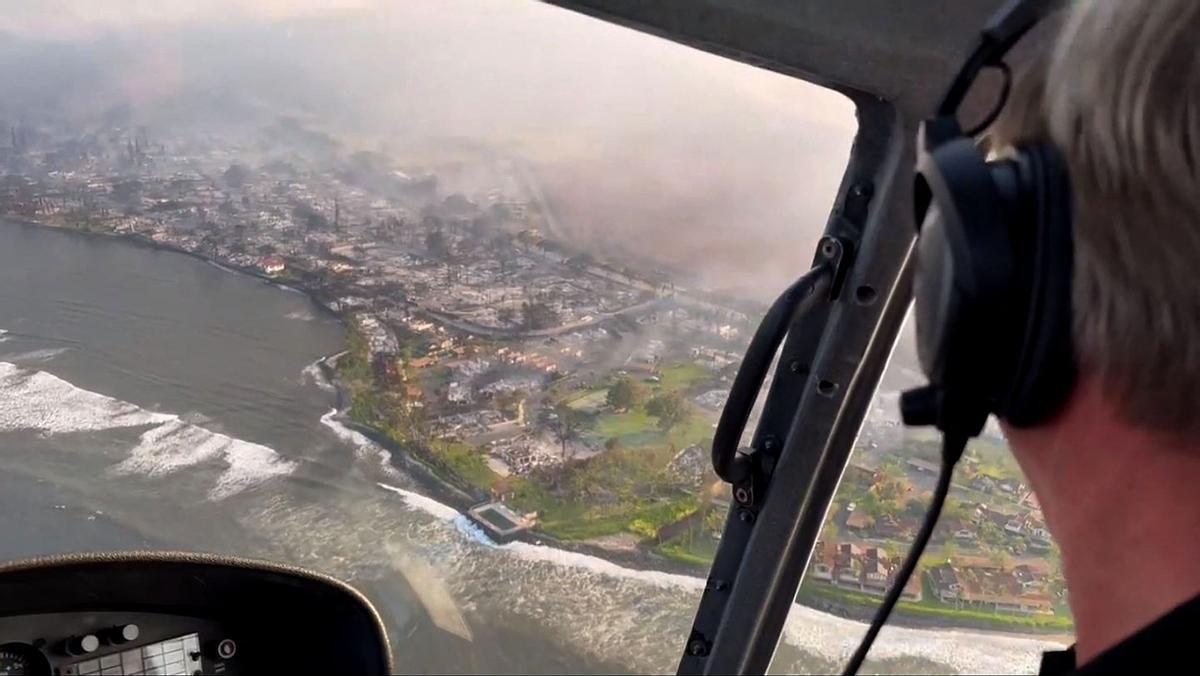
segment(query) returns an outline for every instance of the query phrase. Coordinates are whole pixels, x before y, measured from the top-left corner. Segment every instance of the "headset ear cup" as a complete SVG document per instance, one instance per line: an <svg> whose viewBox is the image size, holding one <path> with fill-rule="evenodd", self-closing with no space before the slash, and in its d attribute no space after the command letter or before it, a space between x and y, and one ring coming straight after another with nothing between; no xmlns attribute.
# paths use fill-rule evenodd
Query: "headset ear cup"
<svg viewBox="0 0 1200 676"><path fill-rule="evenodd" d="M1072 341L1072 294L1074 247L1072 193L1067 165L1058 150L1048 143L1018 147L1019 188L1024 206L1019 212L1032 219L1032 223L1011 223L1014 228L1031 227L1030 248L1025 254L1031 257L1027 314L1011 386L997 407L997 414L1016 427L1027 427L1046 422L1058 413L1074 388L1077 370Z"/></svg>
<svg viewBox="0 0 1200 676"><path fill-rule="evenodd" d="M941 430L976 436L1002 396L1010 389L1024 311L1013 307L1014 285L1025 278L1018 277L1016 253L1008 215L1010 199L996 179L996 168L987 162L972 139L962 136L919 156L916 198L926 191L930 199L919 234L914 290L919 360L936 396L928 401L935 408L918 416L933 421Z"/></svg>

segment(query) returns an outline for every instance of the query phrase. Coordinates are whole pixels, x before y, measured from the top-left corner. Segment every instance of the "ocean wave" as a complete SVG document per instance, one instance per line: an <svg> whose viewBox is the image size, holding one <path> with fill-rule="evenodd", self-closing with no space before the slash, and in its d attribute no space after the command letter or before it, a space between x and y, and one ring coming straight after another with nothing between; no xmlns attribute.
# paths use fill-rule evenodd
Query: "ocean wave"
<svg viewBox="0 0 1200 676"><path fill-rule="evenodd" d="M456 509L421 494L384 483L378 482L377 486L383 489L399 495L409 507L425 512L437 518L449 521L454 521L463 515Z"/></svg>
<svg viewBox="0 0 1200 676"><path fill-rule="evenodd" d="M286 314L284 318L288 319L302 321L314 321L316 318L315 314L310 310L296 310Z"/></svg>
<svg viewBox="0 0 1200 676"><path fill-rule="evenodd" d="M233 268L209 258L205 257L204 262L216 268L226 272L237 274L242 274L243 271Z"/></svg>
<svg viewBox="0 0 1200 676"><path fill-rule="evenodd" d="M886 625L872 648L870 660L919 657L950 666L960 673L1036 673L1041 651L1053 649L1062 649L1062 645L1036 638L951 628L925 629ZM793 604L785 625L782 639L793 646L838 662L848 659L861 640L865 625L860 622L840 617L798 604Z"/></svg>
<svg viewBox="0 0 1200 676"><path fill-rule="evenodd" d="M321 423L331 429L338 438L354 447L356 456L360 458L374 458L378 463L380 470L392 479L399 479L403 477L396 468L392 466L392 456L390 452L361 433L348 427L337 419L338 409L331 409L319 419Z"/></svg>
<svg viewBox="0 0 1200 676"><path fill-rule="evenodd" d="M220 500L273 477L289 475L296 467L296 463L284 459L268 447L207 430L177 418L143 433L129 457L114 468L118 473L141 473L152 477L167 474L205 462L221 460L227 465L208 495L213 499Z"/></svg>
<svg viewBox="0 0 1200 676"><path fill-rule="evenodd" d="M322 390L331 392L336 391L335 387L326 377L320 366L324 358L322 358L310 364L303 369L301 373L303 382L312 382Z"/></svg>
<svg viewBox="0 0 1200 676"><path fill-rule="evenodd" d="M921 629L889 625L882 632L872 651L871 660L910 658L926 659L952 667L962 673L1033 673L1043 650L1062 648L1057 644L1036 638L956 629ZM559 575L574 569L580 577L574 584L582 588L595 587L607 589L615 596L635 594L648 600L657 597L680 600L684 607L678 608L689 620L705 584L703 578L659 571L633 569L590 555L521 542L516 542L498 547L526 563L547 565ZM780 638L789 645L812 655L839 663L848 658L860 641L865 627L863 623L793 603ZM617 609L610 608L596 616L611 619Z"/></svg>
<svg viewBox="0 0 1200 676"><path fill-rule="evenodd" d="M0 431L33 430L48 434L94 431L165 423L176 419L176 416L148 411L130 403L80 388L47 372L25 369L9 362L0 362L0 389L6 404L0 407Z"/></svg>
<svg viewBox="0 0 1200 676"><path fill-rule="evenodd" d="M146 426L130 456L113 467L117 473L138 473L151 476L167 474L204 462L215 461L226 465L208 496L213 499L222 499L268 479L293 472L297 464L281 457L268 447L213 432L174 414L149 411L131 403L84 389L49 373L22 368L8 362L0 362L0 394L6 402L0 409L0 431L33 430L47 435L86 432Z"/></svg>
<svg viewBox="0 0 1200 676"><path fill-rule="evenodd" d="M586 570L592 573L612 578L632 580L660 588L673 588L692 591L703 590L706 581L698 577L660 571L629 568L595 556L556 548L517 541L500 547L525 560L550 563L558 567L568 567Z"/></svg>
<svg viewBox="0 0 1200 676"><path fill-rule="evenodd" d="M490 538L482 528L473 522L466 515L460 514L453 521L455 528L462 534L470 539L490 548L499 548L498 544Z"/></svg>
<svg viewBox="0 0 1200 676"><path fill-rule="evenodd" d="M40 349L3 356L9 362L15 363L44 362L68 351L70 349L63 346L59 348L48 348Z"/></svg>

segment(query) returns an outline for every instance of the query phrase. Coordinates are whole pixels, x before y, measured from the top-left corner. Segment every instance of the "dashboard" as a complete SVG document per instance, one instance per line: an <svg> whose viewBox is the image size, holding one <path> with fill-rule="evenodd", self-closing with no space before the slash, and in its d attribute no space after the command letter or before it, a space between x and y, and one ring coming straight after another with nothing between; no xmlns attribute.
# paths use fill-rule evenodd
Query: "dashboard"
<svg viewBox="0 0 1200 676"><path fill-rule="evenodd" d="M299 672L386 674L393 668L385 630L374 608L362 595L345 584L311 571L264 562L188 553L132 552L46 558L0 565L0 676L77 676L127 674L221 674Z"/></svg>

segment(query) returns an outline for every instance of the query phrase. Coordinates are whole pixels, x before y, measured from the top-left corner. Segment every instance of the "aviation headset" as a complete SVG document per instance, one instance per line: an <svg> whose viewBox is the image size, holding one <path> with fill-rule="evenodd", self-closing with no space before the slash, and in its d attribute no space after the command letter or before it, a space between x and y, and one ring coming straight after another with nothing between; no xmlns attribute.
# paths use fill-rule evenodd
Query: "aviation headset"
<svg viewBox="0 0 1200 676"><path fill-rule="evenodd" d="M1018 0L1007 5L984 28L981 43L960 72L935 115L920 126L914 196L918 232L914 289L919 363L930 384L904 393L901 404L905 424L934 425L947 434L971 437L979 433L990 413L1019 428L1045 422L1058 412L1075 383L1075 366L1071 343L1071 291L1073 251L1071 189L1066 163L1055 146L1046 141L1017 146L1011 157L989 161L972 137L993 121L1006 100L1012 75L1002 60L1014 43L1057 4L1043 0ZM1000 103L983 124L964 133L955 113L982 68L998 68L1005 77Z"/></svg>
<svg viewBox="0 0 1200 676"><path fill-rule="evenodd" d="M1063 3L1059 0L1011 0L986 23L977 46L954 79L933 118L921 123L913 200L918 228L914 287L918 357L929 384L901 394L901 413L906 425L933 425L943 432L942 467L928 513L901 568L843 674L855 675L916 567L949 492L952 472L969 438L979 435L990 413L1019 428L1046 422L1058 413L1075 384L1076 369L1071 342L1071 296L1073 260L1072 195L1067 164L1057 149L1047 141L1019 145L1008 158L989 160L973 138L995 120L1006 101L1012 74L1003 60L1013 45L1044 17ZM1005 77L998 104L980 124L964 132L957 118L958 110L981 70L994 67Z"/></svg>

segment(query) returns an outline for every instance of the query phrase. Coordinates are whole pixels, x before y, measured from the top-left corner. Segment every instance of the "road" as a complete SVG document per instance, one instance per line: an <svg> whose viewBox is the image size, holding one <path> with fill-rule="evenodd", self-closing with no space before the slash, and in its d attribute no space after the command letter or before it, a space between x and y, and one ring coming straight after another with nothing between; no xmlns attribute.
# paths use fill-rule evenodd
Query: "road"
<svg viewBox="0 0 1200 676"><path fill-rule="evenodd" d="M668 299L656 298L629 306L615 311L597 314L588 319L532 331L516 328L489 327L476 324L434 309L414 303L410 306L442 324L479 336L511 338L532 338L557 336L593 327L619 317L640 315L666 303Z"/></svg>

